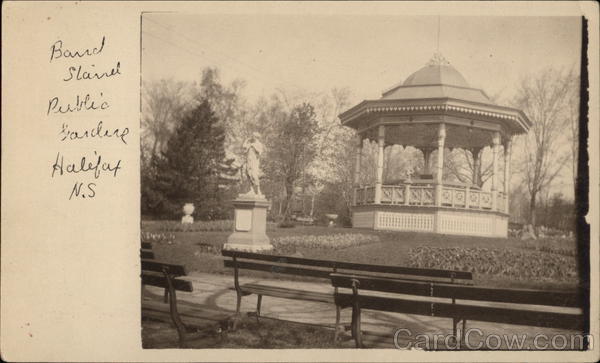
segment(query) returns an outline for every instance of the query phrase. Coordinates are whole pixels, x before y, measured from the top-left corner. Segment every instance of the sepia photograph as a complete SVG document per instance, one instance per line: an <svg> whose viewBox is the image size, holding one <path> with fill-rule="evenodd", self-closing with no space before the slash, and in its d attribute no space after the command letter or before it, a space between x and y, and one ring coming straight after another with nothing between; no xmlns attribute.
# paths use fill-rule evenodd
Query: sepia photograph
<svg viewBox="0 0 600 363"><path fill-rule="evenodd" d="M0 303L0 360L14 362L313 362L490 361L593 362L599 361L600 309L600 95L599 4L591 1L12 1L2 3Z"/></svg>
<svg viewBox="0 0 600 363"><path fill-rule="evenodd" d="M588 210L587 93L588 20L580 16L346 15L331 13L265 14L169 12L147 11L140 14L140 170L141 344L144 349L380 349L435 351L586 351L593 345L589 322L590 267L590 230L584 218Z"/></svg>

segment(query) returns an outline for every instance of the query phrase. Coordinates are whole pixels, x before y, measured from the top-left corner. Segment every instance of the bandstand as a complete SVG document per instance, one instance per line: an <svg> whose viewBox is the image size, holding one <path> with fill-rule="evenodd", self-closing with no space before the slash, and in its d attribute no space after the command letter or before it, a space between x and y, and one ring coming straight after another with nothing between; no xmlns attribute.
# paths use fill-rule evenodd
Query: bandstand
<svg viewBox="0 0 600 363"><path fill-rule="evenodd" d="M340 115L341 123L356 130L358 135L354 181L355 185L352 212L352 227L385 230L414 231L464 235L506 237L508 228L511 140L514 135L526 133L532 124L521 110L494 104L482 90L470 87L462 75L437 52L427 65L411 75L403 83L386 90L380 99L363 101ZM419 175L399 181L383 184L384 148L392 145L413 146L422 152L424 166ZM444 173L444 152L456 148L467 149L472 153L474 164L473 183L458 183L446 179ZM378 146L375 185L359 185L363 143L365 139L376 141ZM486 190L480 188L477 179L481 165L481 152L486 146L492 149L492 168L491 187ZM499 184L499 153L504 152L503 185Z"/></svg>

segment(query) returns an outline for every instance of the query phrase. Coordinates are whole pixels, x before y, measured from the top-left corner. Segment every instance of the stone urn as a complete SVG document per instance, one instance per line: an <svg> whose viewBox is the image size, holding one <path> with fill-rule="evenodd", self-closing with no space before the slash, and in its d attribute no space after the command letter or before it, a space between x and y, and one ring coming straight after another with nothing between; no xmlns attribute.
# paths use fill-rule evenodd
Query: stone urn
<svg viewBox="0 0 600 363"><path fill-rule="evenodd" d="M183 211L184 215L182 218L181 223L184 224L191 224L195 221L194 220L192 216L193 211L194 213L195 207L193 203L185 203L183 207Z"/></svg>
<svg viewBox="0 0 600 363"><path fill-rule="evenodd" d="M338 218L338 214L325 214L325 217L328 218L329 222L328 223L328 227L333 227L335 226L335 222L334 221Z"/></svg>

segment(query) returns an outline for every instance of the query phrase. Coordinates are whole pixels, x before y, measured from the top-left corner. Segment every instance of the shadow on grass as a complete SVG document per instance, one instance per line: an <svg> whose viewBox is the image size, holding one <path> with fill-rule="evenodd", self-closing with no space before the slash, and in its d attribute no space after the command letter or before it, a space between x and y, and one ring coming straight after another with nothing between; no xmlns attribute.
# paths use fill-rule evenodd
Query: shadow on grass
<svg viewBox="0 0 600 363"><path fill-rule="evenodd" d="M350 347L347 340L337 344L333 342L333 330L322 327L267 318L261 318L259 323L255 318L244 317L235 331L227 331L219 333L209 327L201 329L186 342L185 348L192 349L224 348L229 349L272 349L341 348ZM176 330L170 324L145 319L142 323L142 345L144 349L159 349L178 348L178 342Z"/></svg>

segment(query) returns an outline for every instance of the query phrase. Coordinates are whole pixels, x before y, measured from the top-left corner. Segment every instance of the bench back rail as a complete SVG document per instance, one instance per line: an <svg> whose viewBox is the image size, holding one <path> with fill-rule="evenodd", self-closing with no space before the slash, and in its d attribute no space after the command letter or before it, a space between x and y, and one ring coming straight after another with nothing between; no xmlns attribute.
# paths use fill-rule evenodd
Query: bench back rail
<svg viewBox="0 0 600 363"><path fill-rule="evenodd" d="M352 289L352 292L336 292L335 296L336 306L353 306L353 333L358 347L362 347L360 332L360 310L364 309L448 318L452 318L454 322L454 332L456 335L456 322L462 319L464 335L464 323L469 320L575 330L582 331L584 322L580 309L580 299L577 293L553 291L543 291L520 289L503 289L433 283L402 281L345 274L333 273L331 277L332 285L336 288ZM439 298L451 298L453 303L381 296L359 294L360 290ZM496 302L529 305L534 305L540 308L512 306L492 306L477 304L477 302ZM471 303L456 303L456 299L469 300ZM552 311L549 307L570 308Z"/></svg>
<svg viewBox="0 0 600 363"><path fill-rule="evenodd" d="M333 272L341 272L345 271L387 274L395 275L394 278L401 278L406 281L412 277L424 277L432 279L444 279L448 282L457 283L468 283L472 278L472 273L468 272L431 269L410 268L406 267L362 264L338 261L322 260L285 256L268 255L256 253L227 250L222 250L222 256L233 258L224 260L225 267L254 270L329 279L329 274Z"/></svg>
<svg viewBox="0 0 600 363"><path fill-rule="evenodd" d="M331 277L333 286L351 289L354 281L358 282L360 290L365 290L444 298L451 298L467 300L512 303L564 307L580 307L581 303L579 295L573 292L532 290L528 289L504 289L429 282L408 281L347 274L333 273Z"/></svg>
<svg viewBox="0 0 600 363"><path fill-rule="evenodd" d="M154 252L150 249L141 249L140 251L140 255L142 259L154 259L155 257Z"/></svg>

